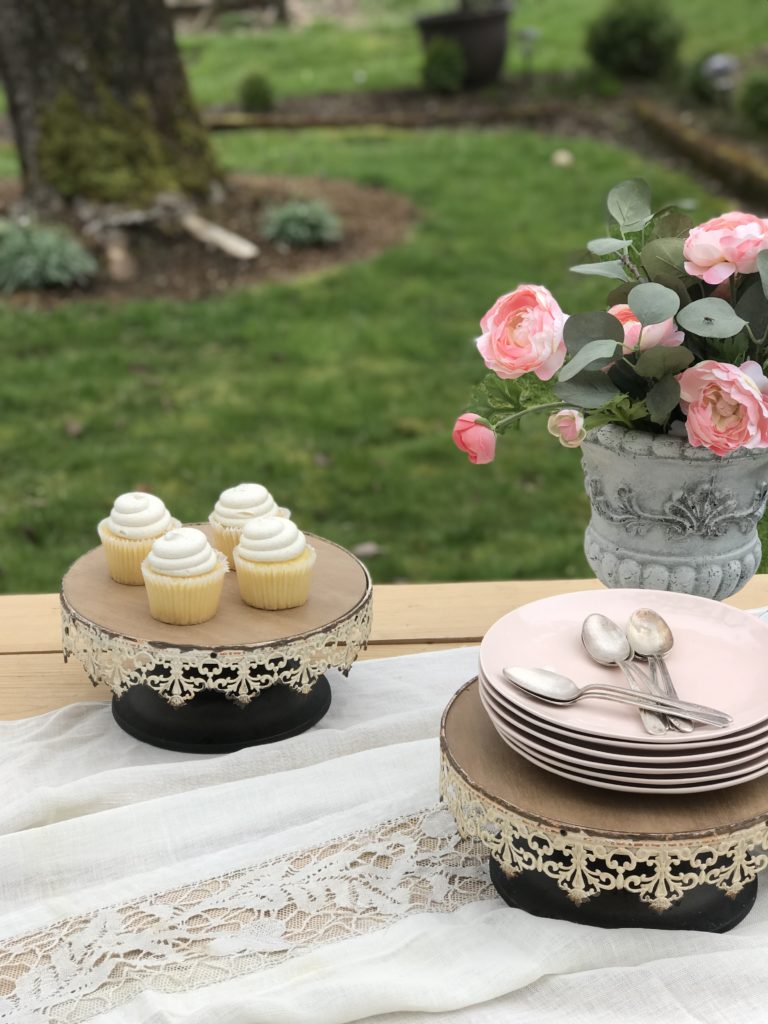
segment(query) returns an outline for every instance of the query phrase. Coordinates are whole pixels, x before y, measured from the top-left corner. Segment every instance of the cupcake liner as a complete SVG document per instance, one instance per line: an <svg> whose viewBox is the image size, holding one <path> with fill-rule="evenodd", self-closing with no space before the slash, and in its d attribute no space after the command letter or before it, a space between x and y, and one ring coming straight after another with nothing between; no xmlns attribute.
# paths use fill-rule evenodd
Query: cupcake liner
<svg viewBox="0 0 768 1024"><path fill-rule="evenodd" d="M153 570L145 561L141 566L152 617L160 621L176 625L191 625L207 621L215 616L220 602L224 579L227 569L226 556L217 551L218 561L216 568L200 576L185 577L164 575Z"/></svg>
<svg viewBox="0 0 768 1024"><path fill-rule="evenodd" d="M159 535L148 538L125 538L112 533L107 524L108 520L104 519L98 525L98 532L104 551L110 576L116 583L138 586L144 585L141 564L149 553L154 542ZM181 525L178 520L172 518L167 530L177 528Z"/></svg>
<svg viewBox="0 0 768 1024"><path fill-rule="evenodd" d="M237 547L234 552L234 559L238 570L237 577L241 596L244 602L253 607L266 610L282 610L303 605L308 600L312 571L316 558L316 552L309 545L299 557L285 562L254 562L241 558Z"/></svg>
<svg viewBox="0 0 768 1024"><path fill-rule="evenodd" d="M239 542L242 529L246 521L244 520L242 525L233 527L221 525L212 515L208 518L213 530L212 547L226 555L231 570L238 571L233 556L234 549ZM286 508L278 508L276 515L282 518L291 519L291 510Z"/></svg>

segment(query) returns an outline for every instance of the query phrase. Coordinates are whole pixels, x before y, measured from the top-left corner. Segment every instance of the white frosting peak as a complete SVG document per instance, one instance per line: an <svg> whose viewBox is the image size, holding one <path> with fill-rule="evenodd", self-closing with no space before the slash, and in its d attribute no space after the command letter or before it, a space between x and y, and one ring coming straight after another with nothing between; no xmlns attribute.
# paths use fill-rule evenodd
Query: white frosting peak
<svg viewBox="0 0 768 1024"><path fill-rule="evenodd" d="M222 491L210 519L225 527L241 527L247 520L257 517L273 516L279 514L275 500L264 486L254 483L242 483L236 486Z"/></svg>
<svg viewBox="0 0 768 1024"><path fill-rule="evenodd" d="M305 536L291 520L273 516L272 517L252 519L247 522L243 528L237 550L242 559L257 562L279 562L291 560L300 556L307 546Z"/></svg>
<svg viewBox="0 0 768 1024"><path fill-rule="evenodd" d="M189 527L182 527L170 531L155 541L147 558L147 563L151 569L163 575L188 577L202 575L213 570L219 562L219 558L202 531Z"/></svg>
<svg viewBox="0 0 768 1024"><path fill-rule="evenodd" d="M121 495L115 499L110 515L104 523L114 535L128 539L145 539L162 535L176 523L161 500L156 496L141 492L134 492Z"/></svg>

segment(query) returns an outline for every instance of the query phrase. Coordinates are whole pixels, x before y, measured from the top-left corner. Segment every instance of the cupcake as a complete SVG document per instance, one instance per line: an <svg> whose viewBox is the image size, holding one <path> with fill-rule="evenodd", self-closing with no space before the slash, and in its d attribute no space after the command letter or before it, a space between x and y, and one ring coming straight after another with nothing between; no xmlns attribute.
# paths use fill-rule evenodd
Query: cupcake
<svg viewBox="0 0 768 1024"><path fill-rule="evenodd" d="M213 542L215 547L227 556L230 566L234 568L232 553L240 538L240 534L245 523L250 519L272 516L280 516L290 519L290 511L278 507L270 492L262 485L254 483L242 483L222 492L209 518L213 531Z"/></svg>
<svg viewBox="0 0 768 1024"><path fill-rule="evenodd" d="M118 584L143 585L141 564L150 551L154 540L181 524L172 517L162 501L154 495L137 492L120 495L115 501L109 516L98 523L98 532L106 557L109 574Z"/></svg>
<svg viewBox="0 0 768 1024"><path fill-rule="evenodd" d="M308 600L311 575L317 554L293 522L281 517L250 519L243 527L239 543L233 551L241 597L246 604L259 609L279 610L300 606Z"/></svg>
<svg viewBox="0 0 768 1024"><path fill-rule="evenodd" d="M216 614L221 596L224 578L228 568L225 556L212 548L202 531L188 526L172 530L156 540L141 567L152 617L163 622L179 625L188 625L207 621Z"/></svg>

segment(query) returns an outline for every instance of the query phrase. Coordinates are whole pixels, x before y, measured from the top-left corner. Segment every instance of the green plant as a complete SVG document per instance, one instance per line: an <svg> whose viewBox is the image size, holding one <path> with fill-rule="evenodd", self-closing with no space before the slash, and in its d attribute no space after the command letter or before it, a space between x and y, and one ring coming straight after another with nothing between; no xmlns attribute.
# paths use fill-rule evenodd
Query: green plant
<svg viewBox="0 0 768 1024"><path fill-rule="evenodd" d="M613 187L607 195L608 233L586 243L594 261L570 267L573 272L614 282L601 310L566 315L546 287L525 284L501 296L481 320L482 332L476 347L490 371L475 391L472 410L457 420L453 441L476 462L492 461L497 437L529 412L552 412L547 427L566 447L578 447L589 429L611 423L651 433L670 433L723 457L743 447L768 449L768 380L761 369L768 364L768 223L753 214L731 211L696 226L682 210L668 204L653 213L650 188L643 179L629 179ZM716 288L727 282L725 299Z"/></svg>
<svg viewBox="0 0 768 1024"><path fill-rule="evenodd" d="M340 220L324 200L294 200L267 209L262 220L262 233L268 240L284 244L294 248L332 245L342 241L343 231Z"/></svg>
<svg viewBox="0 0 768 1024"><path fill-rule="evenodd" d="M7 220L0 220L0 289L8 293L23 289L35 289L47 287L60 287L67 288L87 284L97 273L97 262L70 231L62 227L35 224L23 225Z"/></svg>
<svg viewBox="0 0 768 1024"><path fill-rule="evenodd" d="M426 48L422 74L423 85L427 91L444 94L456 94L462 90L466 68L466 62L460 46L453 40L438 36L430 41Z"/></svg>
<svg viewBox="0 0 768 1024"><path fill-rule="evenodd" d="M763 74L752 77L746 84L741 95L739 105L742 114L751 126L762 132L768 132L768 74Z"/></svg>
<svg viewBox="0 0 768 1024"><path fill-rule="evenodd" d="M587 50L597 65L620 78L656 78L664 76L675 66L678 48L683 34L682 29L658 0L612 0L612 4L588 27Z"/></svg>
<svg viewBox="0 0 768 1024"><path fill-rule="evenodd" d="M274 106L274 97L272 88L266 77L258 73L251 73L244 78L240 85L240 103L241 109L249 113L263 113L271 111Z"/></svg>

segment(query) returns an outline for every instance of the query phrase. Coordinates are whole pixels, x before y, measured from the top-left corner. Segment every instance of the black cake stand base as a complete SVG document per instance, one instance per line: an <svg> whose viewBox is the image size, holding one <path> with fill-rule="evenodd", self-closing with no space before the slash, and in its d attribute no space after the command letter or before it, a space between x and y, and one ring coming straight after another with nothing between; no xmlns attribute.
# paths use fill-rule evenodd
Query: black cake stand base
<svg viewBox="0 0 768 1024"><path fill-rule="evenodd" d="M121 697L112 697L112 711L114 719L123 730L141 741L161 748L184 752L212 754L227 753L249 746L275 742L300 734L314 725L328 712L331 702L331 688L325 676L321 676L308 693L304 694L279 683L264 690L248 704L242 707L229 700L221 692L203 690L181 707L174 707L149 687L142 685L131 686Z"/></svg>
<svg viewBox="0 0 768 1024"><path fill-rule="evenodd" d="M661 914L639 899L634 894L619 890L607 891L581 904L576 904L559 888L554 880L537 871L524 871L512 877L505 874L497 861L490 857L490 878L500 896L510 906L538 916L607 928L638 927L668 930L694 930L718 933L729 931L743 920L751 910L756 898L758 882L754 878L733 898L714 886L696 886Z"/></svg>

